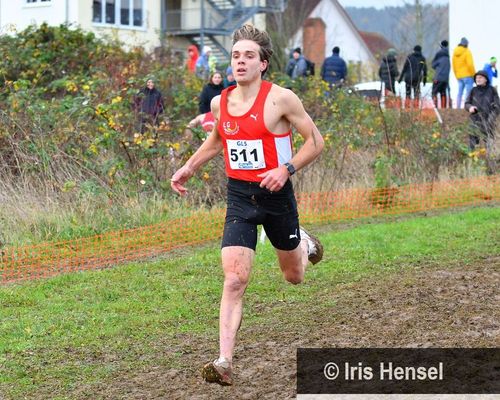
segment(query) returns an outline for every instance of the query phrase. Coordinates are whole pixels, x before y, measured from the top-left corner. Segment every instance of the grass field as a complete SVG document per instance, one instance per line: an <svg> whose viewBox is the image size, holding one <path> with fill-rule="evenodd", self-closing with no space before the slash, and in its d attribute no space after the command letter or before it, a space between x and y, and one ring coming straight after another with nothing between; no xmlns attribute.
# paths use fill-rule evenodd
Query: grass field
<svg viewBox="0 0 500 400"><path fill-rule="evenodd" d="M55 278L0 288L0 399L171 398L182 398L183 388L176 386L162 388L164 397L145 394L119 388L120 377L143 376L145 381L152 370L177 377L186 368L185 361L190 354L205 356L198 343L206 342L208 351L215 349L218 329L218 310L222 276L219 260L219 244L215 243L162 260L131 264L108 270L63 275ZM440 268L450 269L466 267L484 259L492 260L494 270L498 272L500 248L500 207L488 207L401 218L374 219L361 224L335 225L311 230L319 235L325 246L325 260L307 271L305 284L293 286L284 281L277 267L274 254L269 244L259 245L251 282L245 297L243 331L279 325L288 336L295 310L302 315L309 308L318 310L318 298L325 310L335 311L337 300L329 294L366 279L382 283L389 277L413 271ZM309 328L314 331L314 322L308 319ZM200 364L208 360L198 359Z"/></svg>

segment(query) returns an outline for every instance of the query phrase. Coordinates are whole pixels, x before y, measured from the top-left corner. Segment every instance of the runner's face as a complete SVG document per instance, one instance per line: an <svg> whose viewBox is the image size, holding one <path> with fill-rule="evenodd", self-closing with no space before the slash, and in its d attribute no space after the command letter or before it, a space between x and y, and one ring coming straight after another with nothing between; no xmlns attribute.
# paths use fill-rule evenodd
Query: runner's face
<svg viewBox="0 0 500 400"><path fill-rule="evenodd" d="M260 79L262 71L267 67L267 61L261 61L259 53L260 47L258 44L250 40L241 40L233 45L231 65L233 70L234 79L239 83L250 82Z"/></svg>

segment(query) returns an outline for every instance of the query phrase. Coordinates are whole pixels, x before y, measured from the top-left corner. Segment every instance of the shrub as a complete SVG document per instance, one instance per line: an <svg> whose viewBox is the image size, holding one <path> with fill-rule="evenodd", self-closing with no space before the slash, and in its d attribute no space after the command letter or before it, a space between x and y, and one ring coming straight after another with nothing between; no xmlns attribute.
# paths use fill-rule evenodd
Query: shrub
<svg viewBox="0 0 500 400"><path fill-rule="evenodd" d="M188 136L185 131L186 123L197 114L197 97L205 82L186 71L184 66L164 52L161 58L137 48L126 51L118 43L97 39L93 35L67 26L54 27L42 26L28 28L15 37L0 36L0 48L4 56L0 61L1 74L4 84L0 90L0 199L5 204L19 205L19 198L12 193L24 193L28 199L38 192L42 209L46 203L58 205L59 209L101 208L108 213L109 203L118 208L134 199L154 198L171 202L176 199L169 186L169 178L201 143L201 135ZM329 191L352 186L378 187L399 185L436 179L441 174L454 176L481 172L485 162L481 157L471 159L464 144L466 135L462 126L440 125L416 113L412 114L395 110L382 111L377 104L368 102L347 88L328 93L328 88L318 76L294 81L284 74L273 73L269 79L296 92L325 138L326 148L319 161L298 173L294 183L298 191ZM141 134L138 125L138 118L132 107L134 96L149 77L154 77L165 98L166 111L160 124ZM225 184L223 163L220 157L204 167L189 183L195 188L190 201L194 206L215 204L223 199ZM302 142L300 135L294 135L294 144L297 148Z"/></svg>

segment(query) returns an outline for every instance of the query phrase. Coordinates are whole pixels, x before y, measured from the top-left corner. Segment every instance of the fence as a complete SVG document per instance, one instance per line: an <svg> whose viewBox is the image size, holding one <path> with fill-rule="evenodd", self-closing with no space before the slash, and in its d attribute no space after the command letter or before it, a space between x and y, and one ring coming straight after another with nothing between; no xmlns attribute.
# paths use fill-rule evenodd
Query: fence
<svg viewBox="0 0 500 400"><path fill-rule="evenodd" d="M187 217L140 228L116 231L85 238L3 249L0 260L0 283L6 283L48 277L67 272L90 270L111 267L125 262L144 259L168 253L175 249L202 243L219 238L222 233L225 209L215 209L209 212L196 212ZM478 204L500 200L500 175L493 176L381 189L349 189L335 192L317 193L299 193L297 197L302 224L324 224L336 221L389 214L399 214L443 208Z"/></svg>

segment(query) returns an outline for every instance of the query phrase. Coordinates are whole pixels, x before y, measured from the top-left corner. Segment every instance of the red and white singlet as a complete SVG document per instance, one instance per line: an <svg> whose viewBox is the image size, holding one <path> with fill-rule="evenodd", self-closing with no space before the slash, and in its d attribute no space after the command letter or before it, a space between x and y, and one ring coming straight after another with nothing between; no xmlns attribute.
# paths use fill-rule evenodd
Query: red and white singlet
<svg viewBox="0 0 500 400"><path fill-rule="evenodd" d="M222 91L220 105L220 116L218 124L218 132L223 142L226 171L228 177L245 181L259 182L263 179L257 176L266 171L271 170L289 161L292 157L291 130L283 134L274 134L267 129L264 123L264 103L273 84L268 81L262 81L261 87L254 103L248 112L240 116L233 116L229 114L227 107L227 94L237 86L230 86Z"/></svg>

